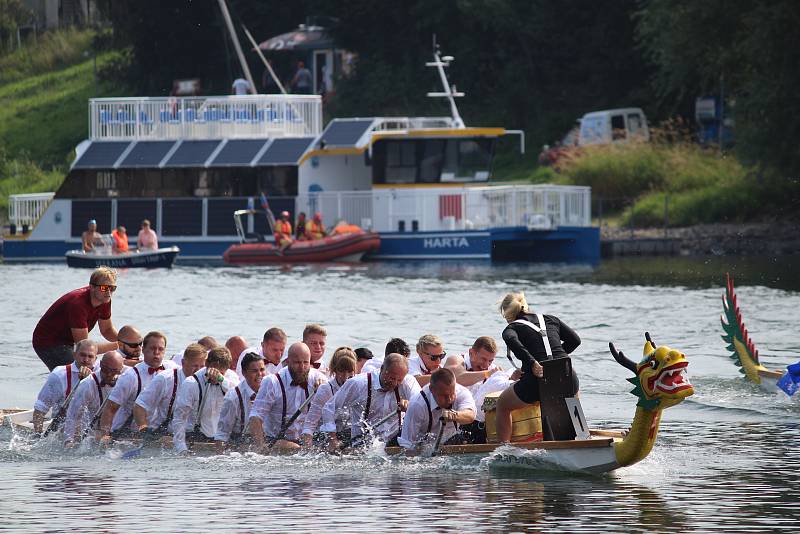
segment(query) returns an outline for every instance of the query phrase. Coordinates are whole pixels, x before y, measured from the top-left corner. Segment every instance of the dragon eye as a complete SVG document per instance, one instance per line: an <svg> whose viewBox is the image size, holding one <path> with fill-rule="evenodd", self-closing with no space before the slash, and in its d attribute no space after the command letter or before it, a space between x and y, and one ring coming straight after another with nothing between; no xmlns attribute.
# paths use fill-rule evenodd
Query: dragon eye
<svg viewBox="0 0 800 534"><path fill-rule="evenodd" d="M651 369L655 370L658 366L658 362L654 359L652 361L651 359L650 365Z"/></svg>

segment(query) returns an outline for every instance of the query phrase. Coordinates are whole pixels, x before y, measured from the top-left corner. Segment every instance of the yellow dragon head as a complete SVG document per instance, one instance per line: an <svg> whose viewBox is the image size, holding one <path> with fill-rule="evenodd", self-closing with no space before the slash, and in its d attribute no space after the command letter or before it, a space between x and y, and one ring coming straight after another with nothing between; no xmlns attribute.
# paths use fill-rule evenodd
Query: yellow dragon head
<svg viewBox="0 0 800 534"><path fill-rule="evenodd" d="M610 350L616 361L636 374L636 376L627 380L636 386L632 393L640 399L637 405L649 410L666 408L676 405L695 392L689 381L686 372L688 361L683 353L667 346L661 346L657 347L650 337L649 333L645 333L646 340L643 351L643 358L638 365L627 358L622 352L615 349L613 343L609 343Z"/></svg>

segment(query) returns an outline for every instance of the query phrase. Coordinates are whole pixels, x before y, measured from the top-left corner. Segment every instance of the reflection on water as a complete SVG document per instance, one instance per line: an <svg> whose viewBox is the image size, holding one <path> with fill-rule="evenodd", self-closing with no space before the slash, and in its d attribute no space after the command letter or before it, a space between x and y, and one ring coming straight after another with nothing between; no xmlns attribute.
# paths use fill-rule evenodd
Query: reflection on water
<svg viewBox="0 0 800 534"><path fill-rule="evenodd" d="M0 428L0 526L15 532L128 532L397 531L681 532L800 529L796 504L800 499L800 403L744 383L720 338L719 318L725 271L734 272L748 326L768 366L779 368L800 358L797 336L800 285L795 260L640 258L601 262L600 266L472 263L375 264L247 268L179 266L170 271L121 271L114 299L114 324L132 323L144 330L164 329L175 351L205 333L221 339L237 333L254 342L268 326L280 325L295 339L307 321L321 321L329 329L329 346L367 346L380 353L387 339L398 335L412 342L428 330L444 336L447 352L461 353L479 335L498 336L504 324L496 311L496 301L506 290L523 289L537 308L558 315L579 332L583 341L572 362L581 377L581 398L588 421L618 429L630 425L636 404L626 372L607 354L610 340L632 357L640 354L646 329L658 340L686 352L696 395L664 413L659 439L651 455L639 464L602 477L557 473L491 469L479 456L457 458L389 459L376 452L365 458L333 458L323 455L264 457L252 454L185 458L158 451L131 461L120 460L120 449L105 453L88 450L64 452L54 442L32 443ZM58 295L86 283L87 272L50 265L0 266L5 298L0 300L1 406L29 406L47 374L30 349L30 334L40 315Z"/></svg>

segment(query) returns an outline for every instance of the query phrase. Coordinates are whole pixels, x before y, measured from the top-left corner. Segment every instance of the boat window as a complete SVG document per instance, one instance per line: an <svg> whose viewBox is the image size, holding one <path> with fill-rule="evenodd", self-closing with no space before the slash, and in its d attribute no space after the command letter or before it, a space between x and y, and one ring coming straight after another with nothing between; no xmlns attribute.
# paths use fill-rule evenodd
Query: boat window
<svg viewBox="0 0 800 534"><path fill-rule="evenodd" d="M386 172L385 177L386 183L414 183L416 178L416 143L413 141L388 141L386 144Z"/></svg>
<svg viewBox="0 0 800 534"><path fill-rule="evenodd" d="M624 140L626 137L626 129L624 117L623 115L613 115L611 118L612 136L612 140Z"/></svg>
<svg viewBox="0 0 800 534"><path fill-rule="evenodd" d="M441 177L442 182L453 181L483 181L488 180L494 149L494 139L453 139L447 140L447 147L445 153L445 160Z"/></svg>
<svg viewBox="0 0 800 534"><path fill-rule="evenodd" d="M437 183L440 179L444 157L445 141L437 139L428 139L420 142L422 146L420 163L419 182L426 183Z"/></svg>

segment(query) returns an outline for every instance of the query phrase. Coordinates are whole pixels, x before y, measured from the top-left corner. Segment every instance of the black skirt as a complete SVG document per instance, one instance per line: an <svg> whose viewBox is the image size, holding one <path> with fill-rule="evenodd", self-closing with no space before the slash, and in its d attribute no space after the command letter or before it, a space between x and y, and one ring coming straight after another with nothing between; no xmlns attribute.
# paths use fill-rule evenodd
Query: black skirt
<svg viewBox="0 0 800 534"><path fill-rule="evenodd" d="M540 401L539 379L530 373L525 373L514 385L514 392L520 400L528 404ZM571 394L565 395L574 397L579 390L579 379L573 369L572 376L572 380L573 386Z"/></svg>

